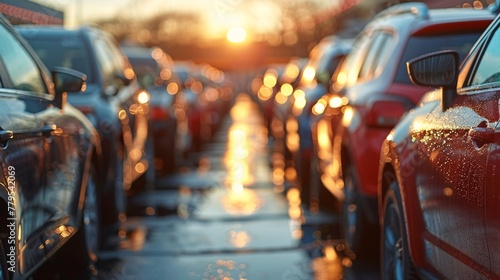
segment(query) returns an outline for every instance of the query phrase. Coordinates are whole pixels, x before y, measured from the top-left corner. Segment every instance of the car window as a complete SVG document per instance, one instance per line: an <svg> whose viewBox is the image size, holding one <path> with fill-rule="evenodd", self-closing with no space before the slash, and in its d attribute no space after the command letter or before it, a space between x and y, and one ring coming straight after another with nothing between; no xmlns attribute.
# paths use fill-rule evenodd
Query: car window
<svg viewBox="0 0 500 280"><path fill-rule="evenodd" d="M41 72L35 61L21 44L5 27L0 25L0 58L6 73L7 77L2 77L3 83L3 87L7 87L11 88L39 93L48 93L46 86L42 77Z"/></svg>
<svg viewBox="0 0 500 280"><path fill-rule="evenodd" d="M121 71L125 70L126 66L126 57L125 57L120 49L112 38L106 37L105 36L105 41L112 56L115 66L116 71Z"/></svg>
<svg viewBox="0 0 500 280"><path fill-rule="evenodd" d="M90 59L90 55L88 51L84 46L85 46L83 39L79 36L56 37L39 36L27 37L27 40L50 71L55 67L65 67L79 71L87 75L86 83L95 83L94 73L91 69Z"/></svg>
<svg viewBox="0 0 500 280"><path fill-rule="evenodd" d="M376 75L375 71L380 68L381 64L386 63L388 56L392 53L392 48L390 48L390 44L392 40L392 35L386 32L378 32L375 36L371 44L368 52L359 73L359 79L368 80L374 78Z"/></svg>
<svg viewBox="0 0 500 280"><path fill-rule="evenodd" d="M408 42L397 71L395 78L395 82L407 84L412 84L407 73L406 62L421 55L442 50L454 50L458 52L460 61L464 59L476 41L480 37L481 33L469 33L465 34L456 34L433 36L417 36L410 38Z"/></svg>
<svg viewBox="0 0 500 280"><path fill-rule="evenodd" d="M105 42L100 39L94 40L98 63L100 66L102 73L104 77L104 82L105 86L109 86L116 79L115 74L115 70L112 58L111 60L112 55L107 46Z"/></svg>
<svg viewBox="0 0 500 280"><path fill-rule="evenodd" d="M471 86L474 86L491 83L500 82L500 52L499 48L500 44L500 32L494 32L491 39L488 44L480 61L479 61L477 69L472 78Z"/></svg>
<svg viewBox="0 0 500 280"><path fill-rule="evenodd" d="M349 87L355 84L358 78L360 69L366 55L370 40L371 35L367 32L359 36L354 43L353 47L347 56L338 77L337 78L339 88Z"/></svg>
<svg viewBox="0 0 500 280"><path fill-rule="evenodd" d="M319 64L316 74L316 80L320 82L320 83L327 84L329 81L333 73L338 66L343 56L344 55L338 55L340 54L336 51L330 50L329 52L324 55Z"/></svg>

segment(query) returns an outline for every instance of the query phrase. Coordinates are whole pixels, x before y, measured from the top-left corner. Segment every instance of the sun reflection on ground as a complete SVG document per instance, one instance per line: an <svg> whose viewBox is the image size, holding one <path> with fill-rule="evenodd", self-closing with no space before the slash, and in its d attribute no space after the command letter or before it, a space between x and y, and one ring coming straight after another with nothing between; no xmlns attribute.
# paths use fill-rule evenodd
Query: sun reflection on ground
<svg viewBox="0 0 500 280"><path fill-rule="evenodd" d="M225 209L228 213L242 215L250 215L254 213L261 208L262 204L262 200L255 191L250 189L244 188L242 184L233 184L233 186L229 189L227 194L222 197L222 203Z"/></svg>
<svg viewBox="0 0 500 280"><path fill-rule="evenodd" d="M342 263L339 261L339 257L333 246L328 246L323 249L324 257L314 259L312 264L312 268L314 272L315 279L320 280L327 280L344 279Z"/></svg>
<svg viewBox="0 0 500 280"><path fill-rule="evenodd" d="M243 263L238 264L235 260L223 260L219 259L214 263L209 264L205 270L203 274L204 279L213 279L236 280L247 280L247 274L246 270L248 265Z"/></svg>
<svg viewBox="0 0 500 280"><path fill-rule="evenodd" d="M260 130L255 128L254 123L259 117L252 106L251 100L246 96L240 95L230 113L233 123L229 129L228 138L227 151L224 156L223 162L227 171L227 176L225 183L227 190L227 194L222 197L222 204L228 213L242 215L251 215L261 208L263 201L253 189L244 188L251 185L255 182L253 174L252 164L255 160L256 154L261 153L265 145L256 145L255 141L260 137Z"/></svg>
<svg viewBox="0 0 500 280"><path fill-rule="evenodd" d="M230 241L234 246L238 248L242 248L246 247L251 240L251 239L247 232L243 231L231 231L230 234Z"/></svg>

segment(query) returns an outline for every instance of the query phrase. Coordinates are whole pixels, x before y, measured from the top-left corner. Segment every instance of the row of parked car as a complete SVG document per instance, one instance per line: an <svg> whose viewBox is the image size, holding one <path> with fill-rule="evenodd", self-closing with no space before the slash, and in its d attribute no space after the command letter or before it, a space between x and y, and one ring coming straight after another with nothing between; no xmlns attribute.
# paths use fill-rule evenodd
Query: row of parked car
<svg viewBox="0 0 500 280"><path fill-rule="evenodd" d="M100 245L110 237L118 237L119 224L126 219L126 205L127 197L149 186L157 176L173 172L212 135L226 111L232 96L232 85L223 72L210 66L175 62L160 48L120 47L107 32L91 27L69 30L60 27L38 26L12 26L0 14L0 146L0 162L2 173L0 180L0 279L29 279L56 258L65 262L56 264L55 276L64 279L85 279L94 272Z"/></svg>
<svg viewBox="0 0 500 280"><path fill-rule="evenodd" d="M225 73L209 65L199 65L188 62L175 61L165 52L159 48L148 49L135 46L122 46L122 49L130 62L140 83L151 94L150 107L150 121L152 133L154 140L154 164L157 175L163 175L172 173L181 165L186 165L186 161L193 152L199 152L204 144L212 139L222 120L229 109L233 98L233 84Z"/></svg>
<svg viewBox="0 0 500 280"><path fill-rule="evenodd" d="M381 12L370 21L354 40L335 37L324 38L311 52L305 63L297 58L284 65L271 66L251 84L256 97L260 99L274 142L283 145L287 166L295 166L304 204L332 209L341 215L341 235L347 248L358 257L380 256L382 279L450 278L455 279L500 279L500 268L498 260L500 221L498 214L500 192L495 188L499 179L498 164L500 101L499 31L498 2L483 10L459 8L430 9L422 2L395 5ZM284 172L289 180L294 180L294 173Z"/></svg>

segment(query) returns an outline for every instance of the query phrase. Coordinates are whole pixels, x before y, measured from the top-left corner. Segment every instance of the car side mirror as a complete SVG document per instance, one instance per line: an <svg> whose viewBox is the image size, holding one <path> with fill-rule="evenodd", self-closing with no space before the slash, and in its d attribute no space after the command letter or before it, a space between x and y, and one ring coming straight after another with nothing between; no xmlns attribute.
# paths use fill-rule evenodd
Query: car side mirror
<svg viewBox="0 0 500 280"><path fill-rule="evenodd" d="M449 108L456 95L456 91L459 68L459 54L455 51L445 50L424 55L413 59L407 62L407 71L412 82L417 85L441 88L442 94L441 104L442 106L442 112Z"/></svg>
<svg viewBox="0 0 500 280"><path fill-rule="evenodd" d="M53 103L57 108L63 109L66 102L68 92L80 92L85 90L86 86L86 82L87 76L84 74L78 71L62 67L55 67L52 71L52 78L54 83L55 89L55 97Z"/></svg>

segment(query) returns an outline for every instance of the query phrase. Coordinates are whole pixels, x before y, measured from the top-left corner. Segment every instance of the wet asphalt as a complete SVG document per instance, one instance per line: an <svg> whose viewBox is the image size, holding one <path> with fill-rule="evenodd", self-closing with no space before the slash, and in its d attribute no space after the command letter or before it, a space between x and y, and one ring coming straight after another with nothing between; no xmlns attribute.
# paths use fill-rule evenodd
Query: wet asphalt
<svg viewBox="0 0 500 280"><path fill-rule="evenodd" d="M312 210L302 205L297 185L281 179L284 175L274 169L275 152L257 104L246 95L240 94L211 142L204 146L201 152L195 155L193 165L175 174L156 179L145 191L130 197L128 204L128 217L121 230L115 246L105 246L99 256L96 279L149 279L258 280L357 279L378 279L377 264L369 260L354 260L345 252L339 234L338 217L335 213Z"/></svg>

